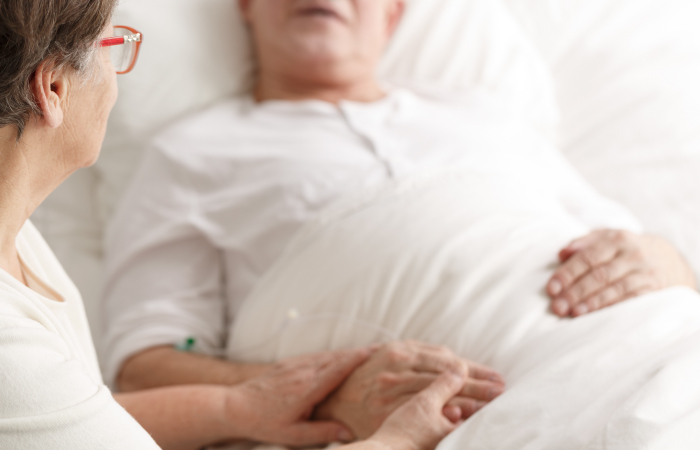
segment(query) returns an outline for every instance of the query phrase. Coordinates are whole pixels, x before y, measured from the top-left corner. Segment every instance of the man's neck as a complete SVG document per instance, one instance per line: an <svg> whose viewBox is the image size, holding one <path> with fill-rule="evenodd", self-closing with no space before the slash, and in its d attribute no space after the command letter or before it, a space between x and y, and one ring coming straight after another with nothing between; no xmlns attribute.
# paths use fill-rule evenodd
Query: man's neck
<svg viewBox="0 0 700 450"><path fill-rule="evenodd" d="M319 100L335 104L343 100L366 103L374 102L383 98L386 94L381 88L375 77L347 82L325 83L308 80L303 80L274 76L265 76L264 74L259 77L258 83L255 88L255 97L258 102L269 100L287 100L291 101L308 100Z"/></svg>

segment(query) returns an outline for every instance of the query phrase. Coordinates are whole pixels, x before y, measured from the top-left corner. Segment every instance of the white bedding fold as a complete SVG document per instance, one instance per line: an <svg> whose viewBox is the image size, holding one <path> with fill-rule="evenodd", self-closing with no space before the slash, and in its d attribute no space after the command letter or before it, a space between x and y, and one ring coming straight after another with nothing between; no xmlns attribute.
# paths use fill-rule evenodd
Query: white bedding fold
<svg viewBox="0 0 700 450"><path fill-rule="evenodd" d="M231 329L227 356L238 361L271 361L303 353L361 345L392 339L414 339L448 346L465 357L494 367L506 377L509 389L445 440L440 448L446 449L581 449L700 448L700 386L700 295L688 289L670 289L648 295L579 319L562 321L551 314L544 287L555 266L558 249L589 230L560 205L555 194L530 185L514 167L499 171L472 170L401 182L360 196L336 208L309 224L245 303Z"/></svg>

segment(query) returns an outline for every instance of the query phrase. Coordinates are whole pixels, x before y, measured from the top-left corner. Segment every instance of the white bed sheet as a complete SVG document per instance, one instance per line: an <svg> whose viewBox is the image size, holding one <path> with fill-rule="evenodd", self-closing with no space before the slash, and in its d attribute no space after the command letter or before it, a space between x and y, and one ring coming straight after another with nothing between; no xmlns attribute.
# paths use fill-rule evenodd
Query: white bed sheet
<svg viewBox="0 0 700 450"><path fill-rule="evenodd" d="M228 356L240 361L267 362L304 353L363 345L395 339L413 339L448 346L462 356L494 367L504 375L508 391L475 415L441 444L440 450L494 449L503 450L581 450L695 449L700 447L700 387L695 379L700 369L700 294L685 288L666 289L575 320L557 318L549 312L549 301L542 289L555 266L557 250L587 229L567 212L552 206L552 199L520 184L515 173L504 183L475 170L464 173L404 182L361 195L309 224L241 309L231 330Z"/></svg>

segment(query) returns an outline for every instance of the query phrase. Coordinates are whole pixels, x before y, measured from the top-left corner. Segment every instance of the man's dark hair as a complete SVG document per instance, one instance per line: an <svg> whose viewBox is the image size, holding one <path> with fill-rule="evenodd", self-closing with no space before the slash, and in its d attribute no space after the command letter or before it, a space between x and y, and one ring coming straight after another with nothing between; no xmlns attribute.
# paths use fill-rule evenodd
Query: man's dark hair
<svg viewBox="0 0 700 450"><path fill-rule="evenodd" d="M30 117L41 114L33 95L30 84L39 65L46 60L56 68L69 67L81 72L91 64L96 42L111 19L117 0L0 0L0 128L13 125L17 127L19 139Z"/></svg>

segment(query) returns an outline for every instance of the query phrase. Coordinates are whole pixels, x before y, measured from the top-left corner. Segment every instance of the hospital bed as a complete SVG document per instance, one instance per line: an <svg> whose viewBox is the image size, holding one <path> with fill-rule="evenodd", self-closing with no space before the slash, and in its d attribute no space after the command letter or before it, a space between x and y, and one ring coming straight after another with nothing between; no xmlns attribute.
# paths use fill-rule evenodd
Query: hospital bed
<svg viewBox="0 0 700 450"><path fill-rule="evenodd" d="M680 249L700 276L700 34L700 3L695 0L409 0L407 14L385 57L381 69L384 79L397 84L445 90L459 94L477 89L495 97L504 113L524 120L549 138L600 192L624 204L638 216L648 231L665 237ZM110 218L151 137L171 121L249 88L254 69L245 27L241 24L233 0L122 0L116 19L145 33L140 63L132 73L120 78L120 98L112 115L102 155L96 166L76 173L38 209L32 218L82 292L95 340L99 343L101 328L99 308L104 233Z"/></svg>

